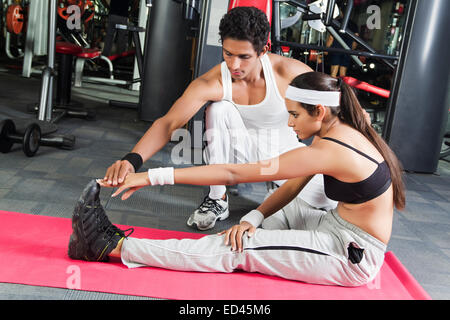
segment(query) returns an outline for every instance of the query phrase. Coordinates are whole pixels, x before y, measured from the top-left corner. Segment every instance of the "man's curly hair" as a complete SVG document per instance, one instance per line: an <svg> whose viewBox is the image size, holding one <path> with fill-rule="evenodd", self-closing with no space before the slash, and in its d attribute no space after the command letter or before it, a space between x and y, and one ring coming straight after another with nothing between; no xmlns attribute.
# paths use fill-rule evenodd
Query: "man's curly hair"
<svg viewBox="0 0 450 320"><path fill-rule="evenodd" d="M257 54L260 54L267 43L270 30L270 25L266 15L264 12L254 7L235 7L225 14L221 20L219 27L219 34L221 38L221 42L228 38L239 40L247 40L252 44Z"/></svg>

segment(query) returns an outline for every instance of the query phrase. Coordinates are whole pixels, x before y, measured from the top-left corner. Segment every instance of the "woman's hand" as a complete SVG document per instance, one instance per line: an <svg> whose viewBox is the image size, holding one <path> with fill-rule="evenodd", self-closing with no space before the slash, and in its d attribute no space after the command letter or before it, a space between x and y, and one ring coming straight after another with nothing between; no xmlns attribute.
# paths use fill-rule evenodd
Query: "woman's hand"
<svg viewBox="0 0 450 320"><path fill-rule="evenodd" d="M252 237L256 230L256 228L252 225L244 220L241 224L235 225L229 229L223 231L217 234L221 235L225 234L225 245L231 245L233 251L243 252L242 242L242 239L244 232L248 231L247 237Z"/></svg>
<svg viewBox="0 0 450 320"><path fill-rule="evenodd" d="M128 199L134 192L142 188L142 187L150 185L150 183L147 172L143 172L139 173L130 173L126 176L124 181L118 185L118 189L112 194L112 198L118 195L124 191L127 190L122 196L121 199L124 200ZM108 181L98 179L97 182L103 187L116 187L113 185L108 183Z"/></svg>

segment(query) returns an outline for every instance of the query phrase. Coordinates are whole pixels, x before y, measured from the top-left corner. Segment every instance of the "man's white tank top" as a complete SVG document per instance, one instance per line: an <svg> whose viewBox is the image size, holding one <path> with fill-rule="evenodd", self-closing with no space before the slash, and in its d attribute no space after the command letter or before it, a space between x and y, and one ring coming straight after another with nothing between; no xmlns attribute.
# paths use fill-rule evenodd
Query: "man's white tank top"
<svg viewBox="0 0 450 320"><path fill-rule="evenodd" d="M225 62L222 62L221 69L223 90L224 92L223 99L231 102L235 105L241 116L246 127L253 139L258 139L255 142L259 150L262 160L270 159L290 150L305 145L298 141L297 137L292 128L288 127L289 114L286 109L285 102L278 90L269 56L265 53L260 60L263 68L264 77L266 84L266 94L264 99L260 103L253 105L240 105L233 102L232 91L232 79L231 74Z"/></svg>
<svg viewBox="0 0 450 320"><path fill-rule="evenodd" d="M240 105L233 102L232 91L232 79L231 74L225 62L222 62L221 69L222 82L224 94L222 99L232 102L240 113L242 119L249 133L258 149L260 160L267 160L278 156L283 153L299 147L305 146L305 144L299 142L296 133L288 125L289 114L286 109L285 102L278 89L269 56L265 54L260 59L263 69L264 77L266 84L266 95L262 102L255 105ZM327 198L324 193L323 184L323 175L317 174L303 189L299 195L302 199L311 205L318 208L333 209L338 203ZM286 181L274 181L280 185Z"/></svg>

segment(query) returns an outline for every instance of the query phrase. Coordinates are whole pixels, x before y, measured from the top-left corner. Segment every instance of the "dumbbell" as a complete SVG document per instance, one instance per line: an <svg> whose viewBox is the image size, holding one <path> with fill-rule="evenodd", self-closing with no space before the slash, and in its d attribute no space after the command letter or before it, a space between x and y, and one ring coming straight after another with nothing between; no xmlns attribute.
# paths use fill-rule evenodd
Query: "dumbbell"
<svg viewBox="0 0 450 320"><path fill-rule="evenodd" d="M41 135L41 130L38 124L32 123L27 126L23 135L17 133L16 128L13 121L9 119L0 122L0 152L4 153L8 153L11 149L14 143L21 143L24 152L26 156L31 157L35 155L38 150L40 145Z"/></svg>
<svg viewBox="0 0 450 320"><path fill-rule="evenodd" d="M70 135L68 136L61 136L55 135L42 137L40 126L36 123L32 123L27 126L23 135L16 132L16 128L13 121L8 119L0 122L0 152L5 153L10 151L14 143L21 143L24 152L29 158L35 155L41 145L46 146L56 147L68 150L74 149L75 141L75 137Z"/></svg>

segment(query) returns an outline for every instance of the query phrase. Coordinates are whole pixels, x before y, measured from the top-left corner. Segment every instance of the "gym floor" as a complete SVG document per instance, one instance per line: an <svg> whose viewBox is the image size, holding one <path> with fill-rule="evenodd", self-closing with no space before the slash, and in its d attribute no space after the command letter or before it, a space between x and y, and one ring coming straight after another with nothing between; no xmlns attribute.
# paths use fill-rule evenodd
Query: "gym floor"
<svg viewBox="0 0 450 320"><path fill-rule="evenodd" d="M33 158L26 157L17 143L8 154L0 154L0 210L70 218L76 201L84 187L91 179L102 177L108 166L128 152L148 128L150 123L137 120L138 116L136 109L109 108L107 100L111 99L138 102L138 93L111 86L85 83L82 88L72 88L72 100L82 102L85 107L95 109L98 118L94 121L72 118L64 118L58 122L58 133L76 135L76 144L74 150L68 151L42 146ZM405 212L395 212L392 237L387 249L395 254L433 299L440 300L450 300L450 157L440 161L436 174L406 173L407 203ZM142 189L126 201L110 197L113 189L101 189L102 203L112 222L119 224L191 232L199 232L186 226L186 219L201 202L208 191L207 187L177 185ZM7 118L18 119L37 117L27 112L27 105L38 102L40 89L40 77L24 78L14 72L0 71L0 121ZM0 283L0 299L33 300L41 299L52 300L119 300L152 299L147 297L129 296L55 288ZM215 225L214 229L201 233L215 233L238 222L241 216L258 205L265 195L265 184L244 184L238 186L239 195L230 195L230 218ZM171 151L174 145L170 143L143 165L142 171L151 167L173 165L171 161Z"/></svg>

